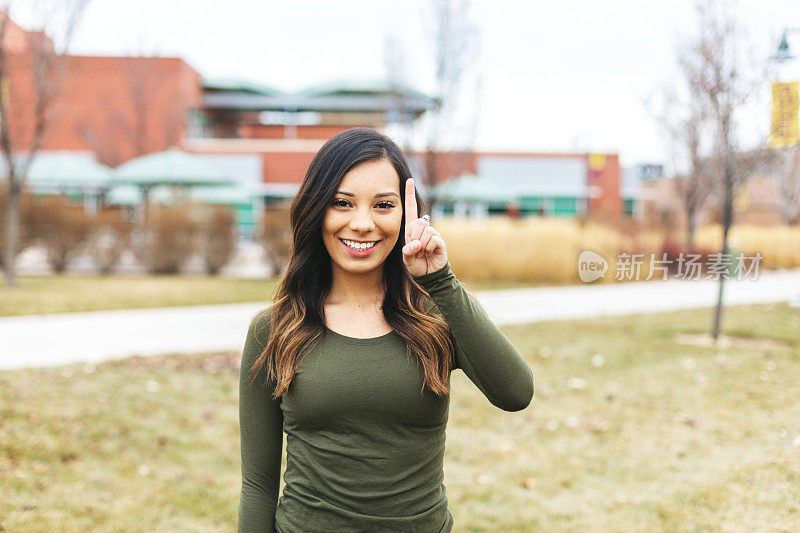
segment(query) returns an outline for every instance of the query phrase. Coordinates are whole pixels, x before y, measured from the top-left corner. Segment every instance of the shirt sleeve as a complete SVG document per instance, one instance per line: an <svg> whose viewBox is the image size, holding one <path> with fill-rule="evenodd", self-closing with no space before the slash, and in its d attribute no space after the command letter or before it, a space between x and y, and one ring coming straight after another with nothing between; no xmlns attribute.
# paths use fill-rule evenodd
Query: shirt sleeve
<svg viewBox="0 0 800 533"><path fill-rule="evenodd" d="M456 368L460 368L487 398L494 405L506 411L520 411L530 404L534 391L532 370L522 355L505 335L492 321L481 304L465 290L452 272L449 260L442 269L425 275L412 277L433 299L440 314L449 326L456 351Z"/></svg>
<svg viewBox="0 0 800 533"><path fill-rule="evenodd" d="M280 407L280 399L276 401L270 397L272 390L265 382L266 372L262 366L252 385L247 378L251 367L264 348L269 331L268 326L269 319L265 313L253 317L248 330L242 356L239 381L239 419L240 423L242 482L238 513L237 533L250 532L275 532L274 520L278 499L283 439L283 414Z"/></svg>

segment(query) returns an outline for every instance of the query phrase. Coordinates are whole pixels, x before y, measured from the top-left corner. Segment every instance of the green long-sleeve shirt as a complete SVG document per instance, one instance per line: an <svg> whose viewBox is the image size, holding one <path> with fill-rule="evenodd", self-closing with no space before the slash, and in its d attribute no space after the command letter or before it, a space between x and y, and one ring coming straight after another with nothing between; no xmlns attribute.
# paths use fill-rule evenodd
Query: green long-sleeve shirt
<svg viewBox="0 0 800 533"><path fill-rule="evenodd" d="M351 338L326 328L323 339L302 361L287 393L272 401L263 368L252 386L246 376L268 339L270 318L268 311L252 318L242 356L239 390L242 474L238 532L312 533L317 532L450 532L453 526L443 481L443 462L450 395L439 397L426 388L420 396L424 375L417 361L407 356L405 341L394 331L375 338ZM449 261L441 270L414 278L431 296L449 327L456 349L455 368L460 368L494 405L506 411L518 411L529 405L533 395L533 371L507 337L494 325L479 302L466 292L451 271ZM284 476L285 487L278 502L283 432L287 435L287 466Z"/></svg>

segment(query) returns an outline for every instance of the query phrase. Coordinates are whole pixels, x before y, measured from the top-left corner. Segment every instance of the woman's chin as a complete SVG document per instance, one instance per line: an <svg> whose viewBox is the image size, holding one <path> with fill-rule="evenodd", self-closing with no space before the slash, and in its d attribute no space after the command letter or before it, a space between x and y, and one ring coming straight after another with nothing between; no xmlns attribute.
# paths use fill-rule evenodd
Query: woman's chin
<svg viewBox="0 0 800 533"><path fill-rule="evenodd" d="M357 257L346 254L336 261L340 269L346 272L357 273L363 273L371 271L381 266L386 258L372 257Z"/></svg>

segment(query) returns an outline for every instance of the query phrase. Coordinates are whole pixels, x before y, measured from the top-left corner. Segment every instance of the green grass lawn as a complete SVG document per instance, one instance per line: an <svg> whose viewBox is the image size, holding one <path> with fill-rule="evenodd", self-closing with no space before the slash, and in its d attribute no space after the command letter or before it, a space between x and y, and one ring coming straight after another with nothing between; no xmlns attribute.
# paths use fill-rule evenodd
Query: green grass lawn
<svg viewBox="0 0 800 533"><path fill-rule="evenodd" d="M277 279L254 280L199 276L113 276L105 277L66 274L58 276L23 276L18 278L18 287L10 289L4 285L0 286L0 316L7 316L137 308L266 301L272 299L277 285Z"/></svg>
<svg viewBox="0 0 800 533"><path fill-rule="evenodd" d="M18 276L18 288L10 289L4 285L0 275L0 316L11 316L105 310L249 302L265 302L273 298L279 279L238 279L204 276L93 276L66 274L64 275L30 276ZM534 285L521 283L492 281L473 283L465 281L465 285L470 291L528 287Z"/></svg>
<svg viewBox="0 0 800 533"><path fill-rule="evenodd" d="M520 413L506 413L491 405L461 371L454 373L445 462L445 484L457 531L516 532L541 531L797 531L800 518L800 311L783 304L728 308L724 321L725 334L773 342L773 347L705 348L674 343L676 333L706 333L712 317L709 309L518 326L502 328L533 366L536 392L532 405ZM0 371L0 530L33 532L136 531L234 531L240 485L237 389L239 353L217 353L118 360L95 365L77 364L53 369Z"/></svg>

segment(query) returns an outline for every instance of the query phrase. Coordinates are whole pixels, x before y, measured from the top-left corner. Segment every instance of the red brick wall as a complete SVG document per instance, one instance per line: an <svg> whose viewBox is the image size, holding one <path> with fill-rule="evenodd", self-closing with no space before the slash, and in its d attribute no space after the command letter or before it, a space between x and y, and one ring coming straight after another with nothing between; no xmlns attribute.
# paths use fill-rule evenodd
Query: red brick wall
<svg viewBox="0 0 800 533"><path fill-rule="evenodd" d="M26 52L21 53L10 53L6 58L7 79L1 84L0 89L4 92L8 121L8 127L13 151L26 150L31 146L34 127L34 104L35 106L32 72L33 68L30 55Z"/></svg>
<svg viewBox="0 0 800 533"><path fill-rule="evenodd" d="M38 32L28 32L17 24L10 18L6 23L6 28L3 43L4 50L14 54L23 53L29 48L29 38L43 35ZM52 48L52 40L45 36L48 45ZM5 15L2 9L0 9L0 18Z"/></svg>
<svg viewBox="0 0 800 533"><path fill-rule="evenodd" d="M450 151L448 152L438 152L433 155L435 173L437 184L466 173L473 174L477 173L477 162L480 154L465 152ZM414 156L418 158L425 169L428 163L429 154L422 152L411 152Z"/></svg>
<svg viewBox="0 0 800 533"><path fill-rule="evenodd" d="M263 183L301 183L312 160L315 154L311 152L272 152L262 154L263 166Z"/></svg>
<svg viewBox="0 0 800 533"><path fill-rule="evenodd" d="M137 155L166 149L179 143L186 130L186 110L200 106L202 94L200 75L180 58L104 57L64 56L58 59L60 88L50 108L46 132L41 149L46 150L67 150L94 151L101 162L114 166ZM35 93L32 74L33 66L31 54L26 51L19 54L9 54L7 61L8 73L9 123L15 151L28 150L31 146L34 123Z"/></svg>
<svg viewBox="0 0 800 533"><path fill-rule="evenodd" d="M36 103L33 78L34 66L33 57L41 57L51 59L49 65L57 67L61 64L55 55L52 40L42 32L27 31L19 26L13 20L7 19L3 44L5 53L4 78L0 86L6 107L8 125L0 125L1 127L7 126L10 133L10 142L14 151L27 150L31 146L35 126L34 111ZM52 68L46 71L54 74L59 72L59 68ZM52 75L45 78L51 80L56 78ZM4 13L0 9L0 16L5 17Z"/></svg>
<svg viewBox="0 0 800 533"><path fill-rule="evenodd" d="M59 113L47 138L46 149L93 150L103 163L115 165L142 154L164 150L179 143L186 130L186 112L201 105L202 96L200 75L180 58L144 57L94 57L68 56L67 61L67 74L63 90L58 101Z"/></svg>
<svg viewBox="0 0 800 533"><path fill-rule="evenodd" d="M614 218L621 216L622 212L622 199L620 194L621 178L618 154L587 154L587 185L600 187L600 196L596 198L591 198L588 203L588 211L592 214L600 214Z"/></svg>

